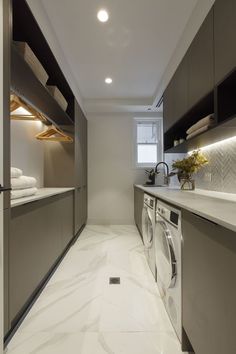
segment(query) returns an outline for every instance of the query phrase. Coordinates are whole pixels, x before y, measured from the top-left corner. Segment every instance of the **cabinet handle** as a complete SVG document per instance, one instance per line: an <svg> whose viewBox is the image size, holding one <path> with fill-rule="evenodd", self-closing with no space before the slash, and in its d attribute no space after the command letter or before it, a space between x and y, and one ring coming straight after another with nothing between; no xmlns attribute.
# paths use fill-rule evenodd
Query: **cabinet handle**
<svg viewBox="0 0 236 354"><path fill-rule="evenodd" d="M12 190L12 188L8 187L10 188L3 187L0 183L0 194L3 192Z"/></svg>

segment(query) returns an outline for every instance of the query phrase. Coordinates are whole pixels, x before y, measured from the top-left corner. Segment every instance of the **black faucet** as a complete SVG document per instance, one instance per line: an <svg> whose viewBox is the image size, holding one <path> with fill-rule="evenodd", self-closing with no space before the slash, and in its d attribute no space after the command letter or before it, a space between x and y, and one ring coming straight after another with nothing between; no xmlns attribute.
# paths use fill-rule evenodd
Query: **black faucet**
<svg viewBox="0 0 236 354"><path fill-rule="evenodd" d="M157 164L155 168L155 172L157 175L158 170L158 166L162 164L164 164L166 166L166 170L167 174L165 175L164 176L164 184L168 186L169 184L169 168L167 163L163 161L162 161L158 163Z"/></svg>

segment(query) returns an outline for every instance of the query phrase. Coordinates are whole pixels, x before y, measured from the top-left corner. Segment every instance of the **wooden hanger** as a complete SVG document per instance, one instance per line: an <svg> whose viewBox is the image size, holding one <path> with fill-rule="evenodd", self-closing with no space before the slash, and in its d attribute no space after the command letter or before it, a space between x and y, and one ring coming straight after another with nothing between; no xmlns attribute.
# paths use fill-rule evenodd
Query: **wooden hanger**
<svg viewBox="0 0 236 354"><path fill-rule="evenodd" d="M73 142L73 138L65 134L64 132L52 125L48 127L48 129L36 135L35 137L39 140L55 141L62 142Z"/></svg>
<svg viewBox="0 0 236 354"><path fill-rule="evenodd" d="M46 121L45 117L40 113L37 111L32 107L23 101L21 98L14 94L11 94L10 99L10 108L11 116L10 114L11 119L16 120L37 120ZM20 108L24 109L22 113L15 113L13 112Z"/></svg>

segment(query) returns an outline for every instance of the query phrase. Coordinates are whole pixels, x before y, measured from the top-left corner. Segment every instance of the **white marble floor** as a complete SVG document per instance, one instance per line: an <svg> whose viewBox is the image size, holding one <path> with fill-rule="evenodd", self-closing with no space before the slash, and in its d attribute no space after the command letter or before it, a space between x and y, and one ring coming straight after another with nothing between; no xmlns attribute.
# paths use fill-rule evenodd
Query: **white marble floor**
<svg viewBox="0 0 236 354"><path fill-rule="evenodd" d="M7 350L7 354L142 354L181 354L180 345L166 313L156 285L147 264L144 253L144 248L135 226L87 226L75 244L65 258L9 344ZM120 284L109 285L109 277L120 277Z"/></svg>

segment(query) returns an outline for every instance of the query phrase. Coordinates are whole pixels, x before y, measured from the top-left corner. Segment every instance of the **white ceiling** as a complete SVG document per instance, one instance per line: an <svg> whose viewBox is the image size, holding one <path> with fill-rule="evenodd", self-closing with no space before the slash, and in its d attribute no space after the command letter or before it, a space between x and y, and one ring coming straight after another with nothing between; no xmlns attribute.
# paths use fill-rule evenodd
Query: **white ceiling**
<svg viewBox="0 0 236 354"><path fill-rule="evenodd" d="M173 55L195 6L198 0L66 0L37 0L44 8L51 26L63 52L76 84L87 107L93 111L97 109L101 111L106 105L112 112L113 108L121 106L132 109L142 103L144 110L153 104L156 92L169 62ZM106 8L110 15L109 22L101 24L96 17L97 11L101 8ZM103 80L108 76L113 77L113 85L106 85Z"/></svg>

